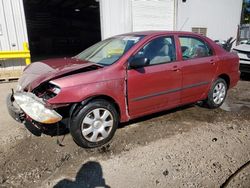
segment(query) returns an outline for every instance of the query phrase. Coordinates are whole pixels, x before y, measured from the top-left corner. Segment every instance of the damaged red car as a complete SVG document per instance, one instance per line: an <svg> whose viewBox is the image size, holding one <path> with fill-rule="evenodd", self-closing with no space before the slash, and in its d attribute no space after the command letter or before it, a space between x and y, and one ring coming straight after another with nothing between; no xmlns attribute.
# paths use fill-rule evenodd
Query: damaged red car
<svg viewBox="0 0 250 188"><path fill-rule="evenodd" d="M74 140L79 146L91 148L100 146L110 141L114 134L120 122L126 122L132 119L183 105L200 101L209 108L216 108L222 105L229 89L236 85L239 79L239 59L237 55L227 52L208 38L193 33L183 32L148 31L120 35L102 41L85 50L77 56L70 58L54 59L35 62L26 67L15 91L10 94L7 100L7 105L11 116L16 120L23 123L32 132L37 135L43 133L48 134L62 129L69 130Z"/></svg>

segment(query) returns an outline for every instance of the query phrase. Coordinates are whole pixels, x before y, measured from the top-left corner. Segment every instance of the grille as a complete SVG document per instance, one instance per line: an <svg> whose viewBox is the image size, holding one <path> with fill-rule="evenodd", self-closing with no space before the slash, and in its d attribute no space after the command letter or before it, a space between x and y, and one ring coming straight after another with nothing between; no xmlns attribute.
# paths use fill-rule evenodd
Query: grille
<svg viewBox="0 0 250 188"><path fill-rule="evenodd" d="M250 65L246 64L240 64L240 71L243 72L250 73Z"/></svg>

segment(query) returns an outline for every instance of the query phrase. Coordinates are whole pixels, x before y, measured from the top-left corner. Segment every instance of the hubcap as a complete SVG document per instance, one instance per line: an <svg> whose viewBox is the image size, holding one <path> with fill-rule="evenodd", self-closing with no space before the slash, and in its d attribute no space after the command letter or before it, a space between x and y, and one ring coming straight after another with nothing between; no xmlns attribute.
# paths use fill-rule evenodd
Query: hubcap
<svg viewBox="0 0 250 188"><path fill-rule="evenodd" d="M214 87L213 94L213 100L215 104L221 104L224 100L226 93L226 87L224 83L221 82L219 83Z"/></svg>
<svg viewBox="0 0 250 188"><path fill-rule="evenodd" d="M97 142L102 140L108 137L112 129L114 120L112 115L110 111L106 109L102 108L96 108L88 113L85 117L82 122L81 129L82 134L85 139L91 142Z"/></svg>

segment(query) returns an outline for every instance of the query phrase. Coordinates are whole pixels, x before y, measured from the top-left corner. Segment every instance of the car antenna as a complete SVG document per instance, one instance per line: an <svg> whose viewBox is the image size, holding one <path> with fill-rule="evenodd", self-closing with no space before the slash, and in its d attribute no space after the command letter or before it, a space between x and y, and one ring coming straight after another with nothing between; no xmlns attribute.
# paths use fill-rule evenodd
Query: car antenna
<svg viewBox="0 0 250 188"><path fill-rule="evenodd" d="M183 27L185 26L189 19L189 17L187 17L185 21L181 27L179 31L182 31Z"/></svg>

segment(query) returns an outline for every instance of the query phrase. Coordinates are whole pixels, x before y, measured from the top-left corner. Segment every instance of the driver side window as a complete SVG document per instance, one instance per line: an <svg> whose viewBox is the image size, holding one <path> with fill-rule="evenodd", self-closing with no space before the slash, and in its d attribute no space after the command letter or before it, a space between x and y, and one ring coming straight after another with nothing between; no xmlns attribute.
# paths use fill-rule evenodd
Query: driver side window
<svg viewBox="0 0 250 188"><path fill-rule="evenodd" d="M160 64L165 63L169 63L176 60L176 54L175 45L173 37L160 37L155 39L154 39L145 45L135 56L136 57L141 57L146 58L148 63L147 66L152 65Z"/></svg>

